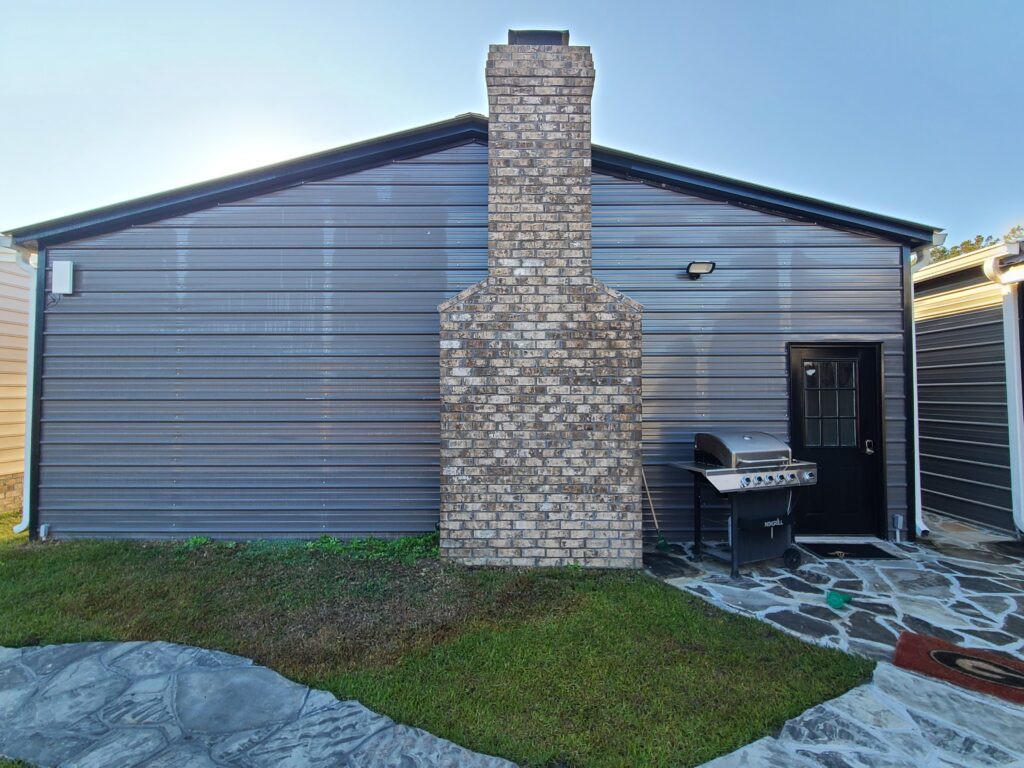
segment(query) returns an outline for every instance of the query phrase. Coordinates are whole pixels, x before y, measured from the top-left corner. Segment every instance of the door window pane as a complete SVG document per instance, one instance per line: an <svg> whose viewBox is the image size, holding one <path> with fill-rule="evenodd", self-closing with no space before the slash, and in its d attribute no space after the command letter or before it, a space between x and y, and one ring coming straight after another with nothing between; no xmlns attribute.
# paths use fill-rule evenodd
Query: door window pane
<svg viewBox="0 0 1024 768"><path fill-rule="evenodd" d="M813 362L804 362L803 366L804 374L804 385L806 389L818 389L819 374L817 364Z"/></svg>
<svg viewBox="0 0 1024 768"><path fill-rule="evenodd" d="M828 447L835 447L839 445L838 424L838 419L821 419L821 435L822 445Z"/></svg>
<svg viewBox="0 0 1024 768"><path fill-rule="evenodd" d="M814 418L809 418L805 420L805 437L804 442L806 447L816 447L821 445L821 423L820 419Z"/></svg>
<svg viewBox="0 0 1024 768"><path fill-rule="evenodd" d="M855 405L855 390L842 390L838 392L838 401L839 405L838 412L841 417L852 417L856 416Z"/></svg>
<svg viewBox="0 0 1024 768"><path fill-rule="evenodd" d="M820 386L822 389L827 388L836 388L836 363L832 361L821 363L821 381Z"/></svg>
<svg viewBox="0 0 1024 768"><path fill-rule="evenodd" d="M837 387L845 389L853 389L856 385L856 361L842 361L837 364Z"/></svg>
<svg viewBox="0 0 1024 768"><path fill-rule="evenodd" d="M821 400L821 416L826 417L835 417L837 414L837 392L834 390L823 390L819 392Z"/></svg>
<svg viewBox="0 0 1024 768"><path fill-rule="evenodd" d="M856 430L856 423L855 419L844 419L840 419L840 444L844 447L857 447Z"/></svg>
<svg viewBox="0 0 1024 768"><path fill-rule="evenodd" d="M819 393L818 391L810 391L806 393L806 417L818 417L821 415Z"/></svg>

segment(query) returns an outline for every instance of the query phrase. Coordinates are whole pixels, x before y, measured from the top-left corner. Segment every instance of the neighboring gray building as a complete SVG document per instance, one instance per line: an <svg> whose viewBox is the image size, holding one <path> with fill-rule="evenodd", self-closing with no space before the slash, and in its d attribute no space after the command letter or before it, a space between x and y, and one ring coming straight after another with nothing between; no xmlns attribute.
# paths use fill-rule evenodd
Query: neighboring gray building
<svg viewBox="0 0 1024 768"><path fill-rule="evenodd" d="M1024 276L1020 242L996 245L953 258L921 266L914 275L918 379L921 509L1009 531L1024 531L1024 490L1022 476L1024 428L1021 389L1021 295L1017 284Z"/></svg>
<svg viewBox="0 0 1024 768"><path fill-rule="evenodd" d="M266 537L410 533L433 530L439 519L439 305L485 277L488 264L488 122L483 116L466 116L219 180L13 231L18 246L38 252L41 265L33 393L35 407L31 523L57 537L165 537L169 536ZM592 276L643 305L643 461L662 525L670 536L684 536L690 529L690 478L667 463L692 458L694 432L729 426L766 430L793 442L796 455L813 456L821 466L819 487L803 497L799 532L888 535L913 530L913 425L908 417L912 389L910 253L932 245L933 228L753 185L606 148L592 148ZM72 270L71 293L52 295L54 264L62 277ZM714 263L714 272L690 280L691 262Z"/></svg>

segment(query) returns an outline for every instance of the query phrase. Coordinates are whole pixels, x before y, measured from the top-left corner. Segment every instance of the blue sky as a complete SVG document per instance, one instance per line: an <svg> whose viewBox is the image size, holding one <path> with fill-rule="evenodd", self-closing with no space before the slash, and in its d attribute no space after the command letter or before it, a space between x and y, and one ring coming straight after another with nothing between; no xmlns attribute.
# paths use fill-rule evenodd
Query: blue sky
<svg viewBox="0 0 1024 768"><path fill-rule="evenodd" d="M945 227L953 242L980 232L999 235L1024 218L1024 48L1016 38L1024 25L1024 4L1018 0L879 0L870 2L725 0L698 2L360 2L177 0L61 2L0 0L0 231L472 111L487 112L482 68L488 43L503 41L508 28L569 28L574 43L592 45L597 69L593 136L597 143L796 192Z"/></svg>

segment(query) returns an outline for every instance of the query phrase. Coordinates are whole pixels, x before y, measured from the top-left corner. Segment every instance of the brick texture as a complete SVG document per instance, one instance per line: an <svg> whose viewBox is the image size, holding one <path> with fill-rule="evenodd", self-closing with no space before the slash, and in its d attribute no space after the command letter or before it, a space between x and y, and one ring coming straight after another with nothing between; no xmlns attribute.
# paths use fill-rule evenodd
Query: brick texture
<svg viewBox="0 0 1024 768"><path fill-rule="evenodd" d="M441 305L441 545L444 556L464 563L532 566L578 564L597 567L639 567L641 554L641 306L593 278L591 267L591 101L595 73L589 47L551 45L491 45L486 71L489 100L489 272L486 279Z"/></svg>
<svg viewBox="0 0 1024 768"><path fill-rule="evenodd" d="M16 473L3 476L0 476L0 510L9 511L20 509L22 505L23 483L23 473Z"/></svg>

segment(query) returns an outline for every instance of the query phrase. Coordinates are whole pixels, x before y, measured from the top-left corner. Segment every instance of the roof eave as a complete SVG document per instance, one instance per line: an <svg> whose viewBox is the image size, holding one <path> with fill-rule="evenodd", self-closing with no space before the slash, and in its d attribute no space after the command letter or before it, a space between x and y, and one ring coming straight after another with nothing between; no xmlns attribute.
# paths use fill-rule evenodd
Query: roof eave
<svg viewBox="0 0 1024 768"><path fill-rule="evenodd" d="M451 119L232 175L11 230L10 234L18 245L36 248L114 231L128 226L141 224L301 183L354 172L403 158L440 150L474 141L487 141L487 120L480 115L466 114Z"/></svg>
<svg viewBox="0 0 1024 768"><path fill-rule="evenodd" d="M63 243L181 214L302 183L350 173L402 159L475 141L487 142L487 117L469 112L454 118L229 176L11 230L16 245L33 248ZM789 193L596 145L593 149L593 163L595 170L770 211L820 224L880 236L915 248L931 244L934 236L940 229Z"/></svg>
<svg viewBox="0 0 1024 768"><path fill-rule="evenodd" d="M593 149L593 167L624 177L641 179L682 191L721 199L788 215L815 223L874 234L914 248L933 244L934 236L941 228L881 215L808 197L782 192L778 190L659 161L653 159L595 145Z"/></svg>

